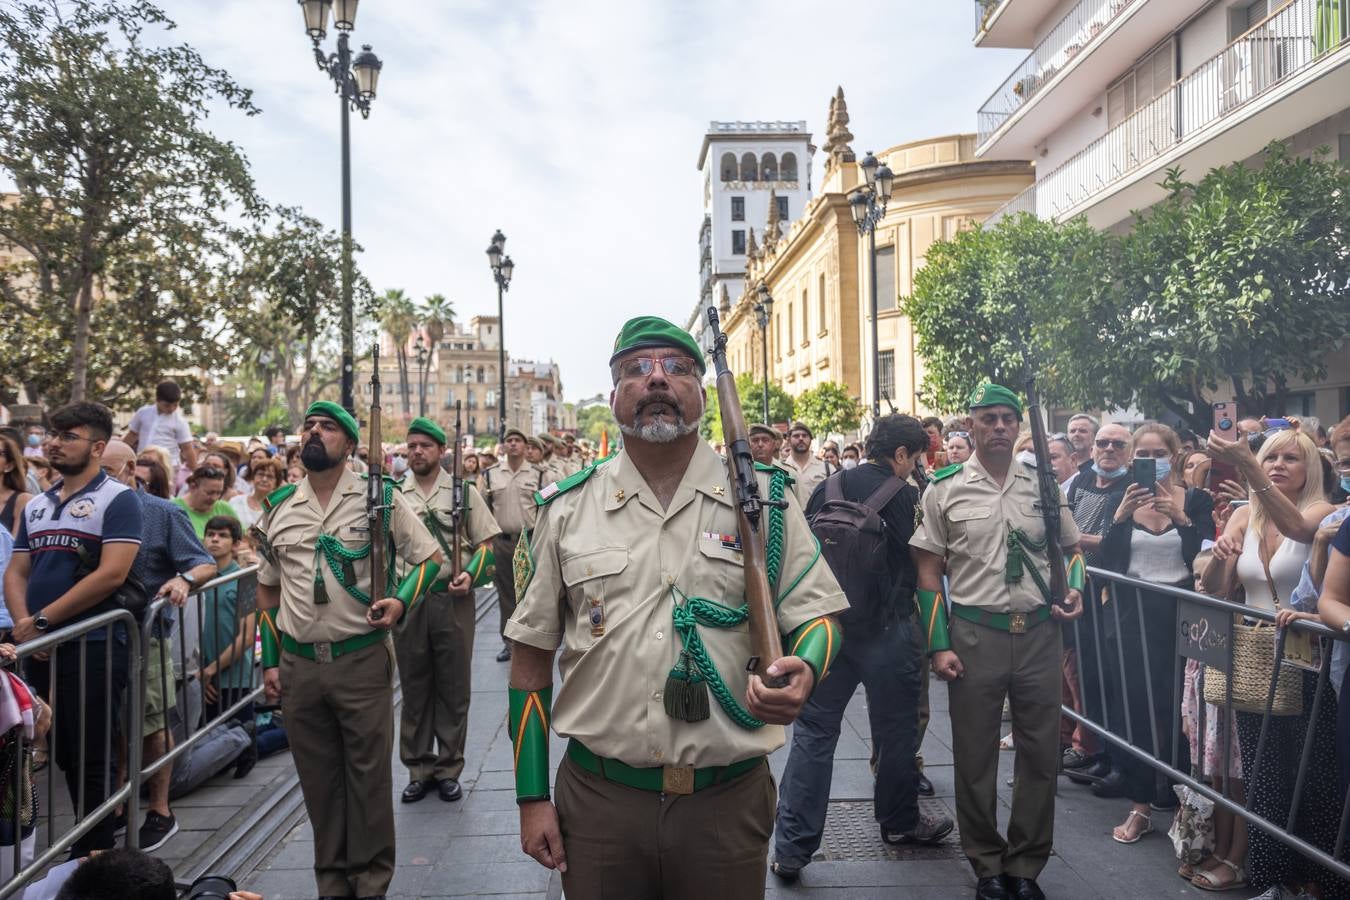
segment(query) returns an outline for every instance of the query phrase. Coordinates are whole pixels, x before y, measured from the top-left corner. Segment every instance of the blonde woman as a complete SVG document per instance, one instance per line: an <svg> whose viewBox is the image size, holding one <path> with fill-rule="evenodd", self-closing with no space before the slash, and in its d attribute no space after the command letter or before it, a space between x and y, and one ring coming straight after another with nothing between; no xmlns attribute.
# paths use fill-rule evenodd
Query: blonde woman
<svg viewBox="0 0 1350 900"><path fill-rule="evenodd" d="M1318 450L1309 436L1293 430L1269 434L1255 455L1246 440L1231 441L1211 433L1209 455L1233 465L1249 489L1250 503L1234 511L1214 549L1215 562L1204 571L1203 589L1216 596L1227 596L1237 582L1243 586L1247 605L1277 613L1277 623L1284 626L1297 619L1315 619L1317 614L1294 611L1289 604L1321 522L1334 508L1324 498L1323 470ZM1287 821L1317 685L1316 674L1305 672L1303 715L1271 716L1260 769L1255 758L1263 716L1237 711L1239 744L1251 811L1275 822ZM1318 897L1335 882L1331 875L1257 828L1250 828L1248 886L1279 896L1282 889L1307 890ZM1334 847L1341 806L1334 779L1308 778L1293 833L1330 853ZM1335 771L1335 697L1324 697L1313 737L1311 771ZM1196 887L1222 890L1228 874L1210 873L1209 884L1201 884L1197 873ZM1238 860L1224 861L1234 878L1239 877Z"/></svg>

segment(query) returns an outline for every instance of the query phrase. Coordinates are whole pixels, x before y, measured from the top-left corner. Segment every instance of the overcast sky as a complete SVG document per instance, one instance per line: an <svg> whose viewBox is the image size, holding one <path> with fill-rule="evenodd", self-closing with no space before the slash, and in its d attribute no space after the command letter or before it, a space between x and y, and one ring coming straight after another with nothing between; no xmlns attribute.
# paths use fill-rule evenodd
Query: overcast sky
<svg viewBox="0 0 1350 900"><path fill-rule="evenodd" d="M417 299L438 291L452 298L461 317L495 313L496 298L484 251L495 228L502 228L517 270L506 300L505 337L512 357L557 360L569 402L610 389L606 360L618 328L628 316L653 312L683 324L697 300L701 184L694 165L709 120L805 119L817 145L823 144L828 100L837 84L845 88L857 152L975 128L975 110L1020 60L1021 51L974 49L974 0L912 0L838 4L712 0L498 0L362 0L353 44L371 43L385 64L372 116L352 121L354 236L366 249L360 264L378 291L400 287ZM300 206L334 228L340 226L339 107L326 76L318 71L294 0L160 0L179 25L177 35L253 90L262 116L213 115L209 128L241 145L269 202Z"/></svg>

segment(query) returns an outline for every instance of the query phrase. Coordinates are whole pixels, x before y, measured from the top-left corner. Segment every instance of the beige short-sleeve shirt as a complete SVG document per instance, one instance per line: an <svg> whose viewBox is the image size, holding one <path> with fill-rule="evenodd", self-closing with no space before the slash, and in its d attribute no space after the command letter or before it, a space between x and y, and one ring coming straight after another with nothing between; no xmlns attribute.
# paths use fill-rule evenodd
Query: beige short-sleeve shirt
<svg viewBox="0 0 1350 900"><path fill-rule="evenodd" d="M782 467L789 471L795 480L794 487L794 492L800 505L804 509L816 487L827 478L829 473L824 461L812 456L804 467L799 467L790 454L782 463Z"/></svg>
<svg viewBox="0 0 1350 900"><path fill-rule="evenodd" d="M1030 612L1046 602L1029 572L1018 583L1005 583L1008 529L1016 526L1034 542L1044 541L1045 533L1035 469L1014 461L1002 487L990 475L974 455L955 474L930 484L921 500L921 518L909 545L945 557L951 602L967 606L983 607L995 612ZM1068 547L1078 544L1080 536L1061 490L1061 546ZM1045 551L1031 552L1039 571L1048 579L1049 563Z"/></svg>
<svg viewBox="0 0 1350 900"><path fill-rule="evenodd" d="M683 645L673 626L673 608L680 595L707 598L733 607L743 604L744 579L734 498L723 459L701 441L668 508L664 509L624 451L596 468L585 482L557 496L543 508L531 544L534 572L504 633L509 639L550 651L561 646L561 685L554 697L552 725L559 735L577 738L598 754L636 766L723 765L771 752L784 743L784 728L770 724L750 731L734 723L710 695L711 718L694 724L670 718L663 707L663 689ZM783 557L778 584L778 625L785 635L803 623L847 608L847 602L789 491ZM728 629L700 627L699 633L730 692L743 704L751 649L747 622ZM761 473L761 490L767 498L769 475Z"/></svg>
<svg viewBox="0 0 1350 900"><path fill-rule="evenodd" d="M334 535L347 549L358 550L369 544L370 535L366 513L366 478L344 469L325 510L315 498L308 478L301 481L292 495L261 518L257 524L266 534L276 562L260 559L259 583L280 588L280 603L277 619L278 629L301 642L336 641L371 631L365 618L367 606L348 593L318 550L319 534ZM415 564L426 560L437 553L440 547L399 490L395 487L389 525L398 557ZM371 580L368 556L353 563L357 587L369 594ZM328 603L315 604L314 578L316 564L320 565Z"/></svg>
<svg viewBox="0 0 1350 900"><path fill-rule="evenodd" d="M514 472L507 462L503 462L479 473L478 486L502 532L511 535L517 535L523 531L534 527L537 513L533 495L547 483L541 469L525 461Z"/></svg>
<svg viewBox="0 0 1350 900"><path fill-rule="evenodd" d="M438 467L438 476L429 494L423 492L414 475L410 474L399 486L416 515L424 521L428 510L432 513L447 547L453 542L453 519L454 501L453 478ZM463 481L463 488L466 511L461 552L461 568L469 562L477 546L500 534L501 530L486 503L471 482ZM400 559L400 577L410 568L406 561ZM449 559L446 566L441 575L447 574Z"/></svg>

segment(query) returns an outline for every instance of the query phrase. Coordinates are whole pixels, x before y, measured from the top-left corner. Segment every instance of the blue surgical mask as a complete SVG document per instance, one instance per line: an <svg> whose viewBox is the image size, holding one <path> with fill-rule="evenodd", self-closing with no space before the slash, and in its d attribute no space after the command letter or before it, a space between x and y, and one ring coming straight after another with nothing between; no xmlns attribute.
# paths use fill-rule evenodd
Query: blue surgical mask
<svg viewBox="0 0 1350 900"><path fill-rule="evenodd" d="M1350 494L1350 475L1342 475L1340 478L1340 485L1342 490Z"/></svg>
<svg viewBox="0 0 1350 900"><path fill-rule="evenodd" d="M31 447L36 447L40 446L42 438L37 434L29 434L27 437L27 444Z"/></svg>
<svg viewBox="0 0 1350 900"><path fill-rule="evenodd" d="M1114 470L1103 470L1095 460L1091 467L1093 472L1100 477L1109 480L1114 480L1122 477L1127 473L1128 469L1124 466Z"/></svg>
<svg viewBox="0 0 1350 900"><path fill-rule="evenodd" d="M1158 482L1165 482L1169 476L1172 470L1172 463L1168 460L1159 459L1155 461L1156 473L1156 478Z"/></svg>

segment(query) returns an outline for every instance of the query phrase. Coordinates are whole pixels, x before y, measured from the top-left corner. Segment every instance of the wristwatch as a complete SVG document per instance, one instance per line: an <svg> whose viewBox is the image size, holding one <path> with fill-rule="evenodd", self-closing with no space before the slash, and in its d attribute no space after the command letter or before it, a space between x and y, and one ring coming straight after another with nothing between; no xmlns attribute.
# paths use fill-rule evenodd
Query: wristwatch
<svg viewBox="0 0 1350 900"><path fill-rule="evenodd" d="M45 632L49 627L49 619L43 614L39 613L34 619L33 625L36 630L40 632Z"/></svg>
<svg viewBox="0 0 1350 900"><path fill-rule="evenodd" d="M188 572L178 574L178 577L184 580L190 589L195 589L198 585L198 581Z"/></svg>
<svg viewBox="0 0 1350 900"><path fill-rule="evenodd" d="M1341 631L1346 634L1350 634L1350 618L1349 618L1341 624Z"/></svg>

